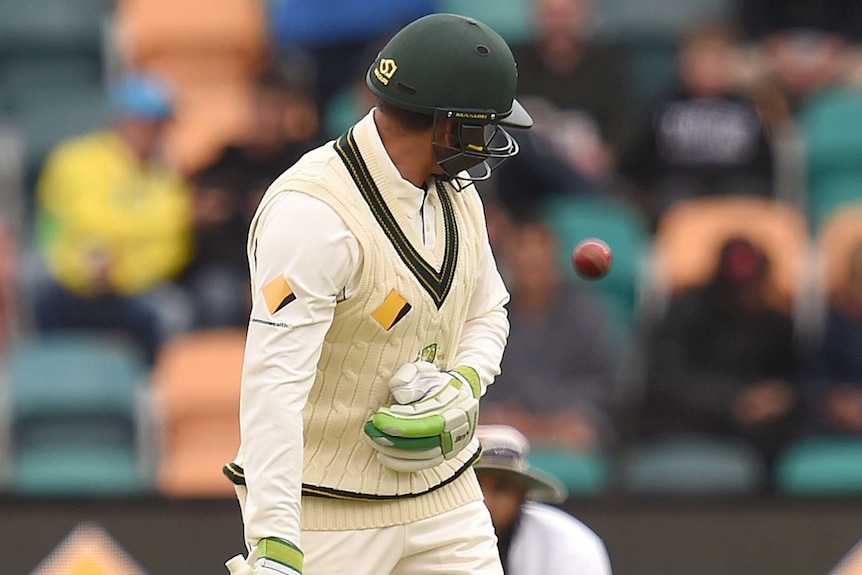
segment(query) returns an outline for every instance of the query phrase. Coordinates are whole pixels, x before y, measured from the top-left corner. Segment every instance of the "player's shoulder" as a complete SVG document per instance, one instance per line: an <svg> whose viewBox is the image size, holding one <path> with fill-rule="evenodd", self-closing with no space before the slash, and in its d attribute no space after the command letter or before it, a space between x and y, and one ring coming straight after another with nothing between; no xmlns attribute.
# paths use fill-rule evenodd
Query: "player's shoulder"
<svg viewBox="0 0 862 575"><path fill-rule="evenodd" d="M556 507L536 502L529 502L524 505L523 514L523 520L533 525L536 530L542 531L545 536L552 539L559 538L569 539L573 537L594 542L603 545L599 536L588 526L570 514Z"/></svg>
<svg viewBox="0 0 862 575"><path fill-rule="evenodd" d="M563 566L578 565L579 573L594 575L611 575L610 561L605 544L599 536L589 527L571 515L562 510L542 504L530 502L524 506L520 530L523 543L528 546L541 546L545 551L547 564Z"/></svg>
<svg viewBox="0 0 862 575"><path fill-rule="evenodd" d="M305 152L284 174L301 173L311 175L320 173L320 170L333 163L338 157L333 146L334 141L329 141Z"/></svg>

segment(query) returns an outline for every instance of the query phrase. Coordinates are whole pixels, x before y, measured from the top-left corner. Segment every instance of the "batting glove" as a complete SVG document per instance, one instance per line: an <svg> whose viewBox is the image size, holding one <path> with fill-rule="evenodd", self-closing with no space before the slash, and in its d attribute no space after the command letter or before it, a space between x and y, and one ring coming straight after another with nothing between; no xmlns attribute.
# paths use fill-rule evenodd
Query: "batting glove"
<svg viewBox="0 0 862 575"><path fill-rule="evenodd" d="M377 457L381 464L395 471L412 472L433 467L454 456L470 443L478 420L479 399L481 391L478 374L472 368L460 367L448 372L440 372L429 362L414 362L401 367L389 382L396 403L379 408L365 426L365 434L371 445L378 452Z"/></svg>
<svg viewBox="0 0 862 575"><path fill-rule="evenodd" d="M236 556L225 564L231 575L301 575L303 564L303 553L294 545L286 541L276 538L266 538L259 541L257 550L258 557L253 568L249 567L242 556Z"/></svg>

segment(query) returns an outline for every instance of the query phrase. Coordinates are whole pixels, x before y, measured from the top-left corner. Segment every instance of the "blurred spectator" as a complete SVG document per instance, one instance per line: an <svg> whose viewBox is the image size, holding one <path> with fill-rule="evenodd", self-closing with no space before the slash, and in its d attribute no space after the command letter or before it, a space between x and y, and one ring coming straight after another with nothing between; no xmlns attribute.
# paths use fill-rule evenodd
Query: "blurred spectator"
<svg viewBox="0 0 862 575"><path fill-rule="evenodd" d="M740 21L751 39L761 45L763 60L762 65L767 78L780 89L790 110L795 114L810 96L832 85L842 82L847 74L851 51L851 43L859 40L862 29L862 3L839 0L748 0L740 4Z"/></svg>
<svg viewBox="0 0 862 575"><path fill-rule="evenodd" d="M319 125L316 104L306 93L292 86L284 76L274 71L261 76L255 90L252 121L245 140L226 147L214 161L194 175L194 190L195 254L183 279L195 294L196 324L200 327L239 326L247 324L250 305L248 290L248 264L246 247L249 224L259 201L268 186L316 142Z"/></svg>
<svg viewBox="0 0 862 575"><path fill-rule="evenodd" d="M666 312L649 335L646 352L647 372L647 389L643 414L644 430L648 435L695 432L742 437L759 449L769 464L790 436L798 401L795 380L797 366L792 317L769 304L770 261L767 255L747 240L733 237L721 248L714 277L708 284L673 297Z"/></svg>
<svg viewBox="0 0 862 575"><path fill-rule="evenodd" d="M823 337L814 359L812 370L816 388L813 395L813 408L810 414L816 432L862 434L862 276L862 243L858 243L853 249L848 262L847 278L841 289L832 299L829 306Z"/></svg>
<svg viewBox="0 0 862 575"><path fill-rule="evenodd" d="M497 534L499 550L505 573L511 575L611 575L611 566L606 547L600 537L587 526L562 510L540 502L561 503L566 497L565 488L554 478L530 468L527 462L529 441L513 427L498 425L480 425L475 432L483 447L482 455L475 465L477 476Z"/></svg>
<svg viewBox="0 0 862 575"><path fill-rule="evenodd" d="M392 33L408 22L435 11L435 2L431 0L368 0L361 2L353 0L329 0L323 9L320 3L314 0L271 0L269 4L270 24L273 39L282 56L298 51L309 53L314 67L314 96L321 110L327 109L331 97L347 84L369 46L378 43L380 39Z"/></svg>
<svg viewBox="0 0 862 575"><path fill-rule="evenodd" d="M512 296L509 306L510 332L501 367L502 372L483 400L481 422L508 424L518 427L535 444L544 446L552 444L575 451L595 448L610 440L614 433L614 401L616 394L616 358L621 356L618 343L611 332L609 320L601 304L584 286L563 281L558 260L556 238L544 223L529 222L516 225L508 235L500 258Z"/></svg>
<svg viewBox="0 0 862 575"><path fill-rule="evenodd" d="M183 180L162 164L159 151L173 108L169 87L154 78L134 75L118 82L110 91L113 119L110 129L78 137L64 143L50 154L37 187L37 222L38 244L48 274L37 279L33 296L37 328L45 331L78 328L122 330L140 343L151 361L164 339L190 327L190 310L186 295L172 282L187 264L191 250L190 193Z"/></svg>
<svg viewBox="0 0 862 575"><path fill-rule="evenodd" d="M524 96L541 97L558 110L554 123L546 128L556 130L549 135L583 174L597 175L609 169L615 155L623 148L628 135L633 103L627 89L626 65L619 55L591 41L589 37L589 27L592 14L592 2L588 0L536 0L535 5L537 28L535 42L518 48L514 52L519 70L518 91Z"/></svg>
<svg viewBox="0 0 862 575"><path fill-rule="evenodd" d="M616 160L629 138L634 105L628 88L625 64L617 54L591 41L588 35L591 12L591 0L537 0L535 4L537 30L535 42L513 49L519 71L518 91L529 104L535 124L532 130L518 139L522 146L521 153L504 165L496 179L502 199L516 209L540 200L543 195L565 192L588 192L604 189L615 170Z"/></svg>
<svg viewBox="0 0 862 575"><path fill-rule="evenodd" d="M769 35L763 42L763 48L766 77L779 88L791 113L795 115L810 97L830 87L844 82L848 72L849 44L845 37L837 33L822 29L797 27L777 30Z"/></svg>
<svg viewBox="0 0 862 575"><path fill-rule="evenodd" d="M621 171L639 190L637 201L654 226L666 209L679 200L709 195L732 194L747 194L768 196L772 194L773 162L769 136L756 104L738 89L735 70L738 54L735 32L725 25L712 25L698 29L686 38L678 56L678 87L672 95L657 105L639 139L632 145L621 166Z"/></svg>
<svg viewBox="0 0 862 575"><path fill-rule="evenodd" d="M818 0L814 3L810 0L747 0L739 3L739 19L749 37L756 41L762 40L775 32L794 29L811 29L849 37L856 37L861 28L862 6L857 2L842 0Z"/></svg>

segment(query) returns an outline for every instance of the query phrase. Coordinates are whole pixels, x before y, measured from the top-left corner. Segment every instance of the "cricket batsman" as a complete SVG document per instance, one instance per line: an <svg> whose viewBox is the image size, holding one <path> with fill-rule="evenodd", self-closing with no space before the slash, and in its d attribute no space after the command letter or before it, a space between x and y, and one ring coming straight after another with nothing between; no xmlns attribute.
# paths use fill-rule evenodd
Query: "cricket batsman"
<svg viewBox="0 0 862 575"><path fill-rule="evenodd" d="M503 127L530 128L533 120L516 100L517 68L509 47L498 34L473 18L435 13L408 24L386 44L368 70L367 83L378 100L375 107L340 138L308 153L270 185L251 224L248 245L253 303L245 353L240 407L241 445L237 458L224 469L236 486L242 510L248 554L227 562L232 573L299 575L503 575L493 527L472 466L481 452L474 435L481 396L497 375L509 328L504 306L509 298L489 246L482 205L473 181L487 178L499 163L517 154L518 144Z"/></svg>

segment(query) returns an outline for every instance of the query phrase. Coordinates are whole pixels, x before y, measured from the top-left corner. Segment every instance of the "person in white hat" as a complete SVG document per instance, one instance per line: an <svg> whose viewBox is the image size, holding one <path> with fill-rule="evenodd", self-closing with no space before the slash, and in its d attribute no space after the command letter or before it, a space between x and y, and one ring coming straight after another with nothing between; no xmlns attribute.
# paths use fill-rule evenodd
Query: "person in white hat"
<svg viewBox="0 0 862 575"><path fill-rule="evenodd" d="M564 511L549 504L563 502L567 496L566 488L554 478L530 467L527 461L529 443L525 436L513 427L502 425L481 425L475 430L483 449L481 457L474 466L497 534L499 551L506 575L612 575L611 564L604 542L594 531Z"/></svg>

